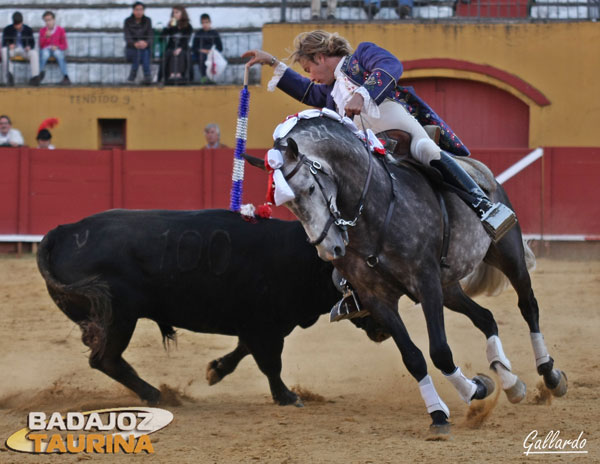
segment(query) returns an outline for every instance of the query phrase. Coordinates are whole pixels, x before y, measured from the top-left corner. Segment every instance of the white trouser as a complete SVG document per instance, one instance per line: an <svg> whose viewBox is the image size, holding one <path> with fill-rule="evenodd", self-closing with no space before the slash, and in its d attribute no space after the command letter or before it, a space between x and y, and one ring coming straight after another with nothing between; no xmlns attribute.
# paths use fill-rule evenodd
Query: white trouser
<svg viewBox="0 0 600 464"><path fill-rule="evenodd" d="M21 47L15 47L11 49L7 47L2 47L1 56L2 54L2 75L6 81L7 71L14 75L14 63L8 57L12 58L16 56L21 56L29 60L31 68L31 77L36 77L39 73L39 58L37 49L31 49L28 51Z"/></svg>
<svg viewBox="0 0 600 464"><path fill-rule="evenodd" d="M401 130L410 134L412 138L410 149L411 155L422 164L429 165L430 161L440 159L440 149L430 137L421 125L400 103L387 99L379 105L380 117L376 118L369 117L364 111L360 116L354 116L354 123L361 129L369 128L376 134L383 131L392 130ZM366 127L363 128L361 124L361 115Z"/></svg>
<svg viewBox="0 0 600 464"><path fill-rule="evenodd" d="M321 17L321 0L311 0L311 16L316 16ZM335 15L336 8L337 4L337 0L327 0L327 16L331 16Z"/></svg>

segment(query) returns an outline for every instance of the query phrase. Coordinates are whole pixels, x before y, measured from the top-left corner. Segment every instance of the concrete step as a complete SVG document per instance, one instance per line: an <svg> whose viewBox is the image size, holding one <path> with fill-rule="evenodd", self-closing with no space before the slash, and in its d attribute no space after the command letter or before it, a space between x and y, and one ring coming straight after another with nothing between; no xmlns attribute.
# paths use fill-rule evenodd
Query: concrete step
<svg viewBox="0 0 600 464"><path fill-rule="evenodd" d="M13 11L18 10L22 12L26 24L36 29L43 27L42 13L52 5L57 15L57 23L68 30L72 29L81 30L121 29L124 21L131 13L131 3L97 3L83 4L77 0L69 0L51 4L44 4L40 1L15 5L0 4L0 24L10 24ZM253 1L242 0L237 2L215 2L207 3L189 2L186 8L190 17L192 26L196 29L200 27L200 14L210 13L213 25L216 29L231 28L262 27L264 23L280 22L282 18L281 2ZM455 0L416 0L413 14L414 18L432 19L452 17ZM365 21L369 19L363 8L364 0L339 1L335 16L338 20L357 21ZM284 16L288 22L311 22L310 1L288 1ZM155 28L162 28L169 20L172 5L167 2L147 6L146 15L151 18ZM383 0L381 11L375 16L374 20L397 20L398 16L395 11L396 0Z"/></svg>

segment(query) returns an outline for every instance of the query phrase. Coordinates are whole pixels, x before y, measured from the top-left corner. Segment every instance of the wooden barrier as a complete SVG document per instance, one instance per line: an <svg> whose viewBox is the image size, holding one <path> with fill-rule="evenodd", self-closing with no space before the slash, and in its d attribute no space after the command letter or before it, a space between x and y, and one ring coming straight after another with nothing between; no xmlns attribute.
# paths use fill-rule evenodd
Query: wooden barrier
<svg viewBox="0 0 600 464"><path fill-rule="evenodd" d="M0 234L41 235L60 224L77 221L83 217L112 208L189 210L193 209L228 208L233 158L231 149L171 151L73 150L42 150L25 148L11 149L0 150ZM544 156L504 184L525 234L548 236L575 236L600 237L600 207L597 200L600 196L600 148L560 148L546 147ZM526 155L530 150L524 149L473 149L473 156L487 164L497 175ZM263 204L267 183L265 173L247 165L244 188L244 203ZM286 208L274 208L274 217L294 219ZM262 157L267 149L253 149L250 154Z"/></svg>

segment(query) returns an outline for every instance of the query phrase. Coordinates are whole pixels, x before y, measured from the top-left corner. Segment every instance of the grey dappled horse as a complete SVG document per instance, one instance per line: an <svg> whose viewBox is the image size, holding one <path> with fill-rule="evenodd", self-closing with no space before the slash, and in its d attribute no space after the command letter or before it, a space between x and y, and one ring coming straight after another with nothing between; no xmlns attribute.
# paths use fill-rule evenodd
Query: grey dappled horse
<svg viewBox="0 0 600 464"><path fill-rule="evenodd" d="M274 147L282 152L284 161L282 172L295 195L286 205L302 223L311 242L316 245L320 257L333 263L339 272L354 286L364 307L369 310L374 319L390 333L401 353L406 367L419 384L422 397L433 420L432 426L446 428L449 411L434 389L422 352L412 342L397 310L398 299L404 294L421 303L428 331L430 356L434 364L449 379L465 402L486 397L495 387L488 377L466 378L455 364L445 336L443 305L468 316L487 338L486 354L491 367L499 374L503 388L512 402L519 402L525 395L525 385L511 371L511 365L502 348L496 323L490 311L478 305L461 288L459 281L485 263L497 268L508 278L518 295L518 305L530 331L538 372L557 397L567 393L566 375L553 367L553 360L549 355L538 325L539 312L525 261L525 253L530 251L524 244L518 224L494 245L473 211L453 193L443 192L451 229L446 268L440 264L443 222L440 203L429 181L416 169L408 165L390 166L389 170L395 179L396 196L392 196L392 180L382 161L369 154L363 142L338 121L324 117L302 119L281 139L276 140ZM499 201L512 208L504 191L491 176L489 196L494 202ZM347 225L356 218L354 226Z"/></svg>

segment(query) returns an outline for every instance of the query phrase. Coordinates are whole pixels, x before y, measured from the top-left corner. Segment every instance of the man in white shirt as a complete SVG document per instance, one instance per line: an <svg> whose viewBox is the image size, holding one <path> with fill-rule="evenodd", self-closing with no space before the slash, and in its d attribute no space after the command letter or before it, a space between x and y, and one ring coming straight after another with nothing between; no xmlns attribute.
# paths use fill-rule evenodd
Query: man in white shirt
<svg viewBox="0 0 600 464"><path fill-rule="evenodd" d="M24 145L24 140L19 130L12 128L11 121L9 117L5 115L0 115L0 146L9 147L16 147Z"/></svg>

